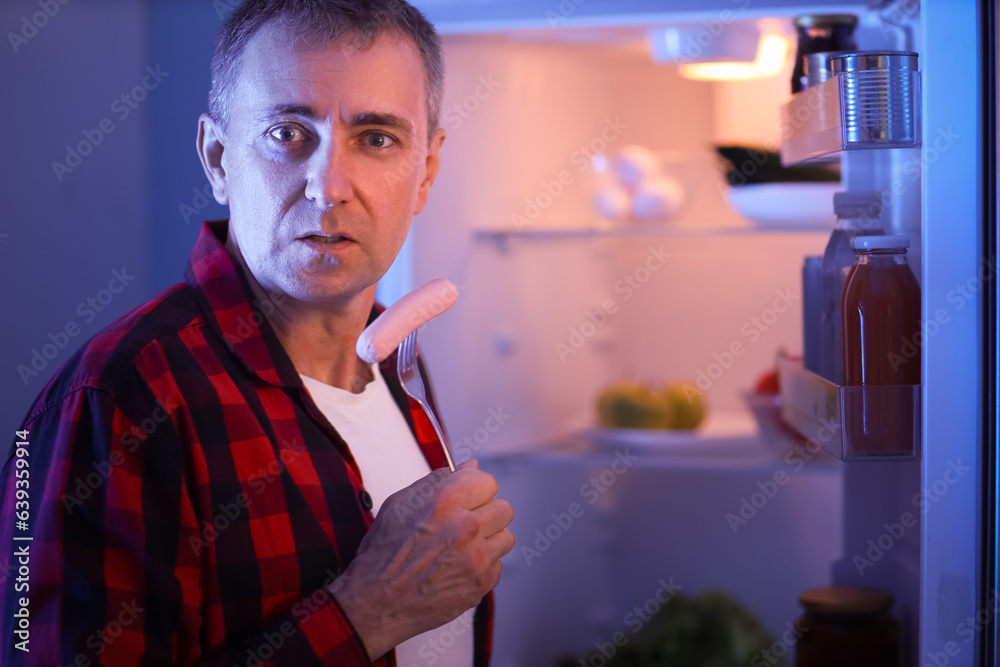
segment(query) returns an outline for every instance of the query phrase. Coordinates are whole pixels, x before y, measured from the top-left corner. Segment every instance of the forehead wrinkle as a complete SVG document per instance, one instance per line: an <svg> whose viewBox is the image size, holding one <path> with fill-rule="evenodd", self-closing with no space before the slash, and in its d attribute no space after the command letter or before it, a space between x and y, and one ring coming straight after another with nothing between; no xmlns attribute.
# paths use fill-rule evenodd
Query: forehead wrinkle
<svg viewBox="0 0 1000 667"><path fill-rule="evenodd" d="M262 112L259 117L262 120L268 120L275 117L285 115L292 115L302 117L311 120L318 120L319 114L310 106L305 104L285 103L279 103L273 105Z"/></svg>
<svg viewBox="0 0 1000 667"><path fill-rule="evenodd" d="M269 121L282 116L293 116L314 122L321 121L326 117L322 105L317 105L310 98L315 91L313 79L333 64L324 58L324 48L340 46L352 54L364 54L381 39L394 43L407 42L391 32L383 33L364 48L353 42L351 34L320 46L291 42L280 39L285 31L275 25L267 25L254 36L241 55L243 63L235 90L240 90L253 108L253 97L266 104L266 98L284 98L289 101L273 103L250 116L260 122ZM366 108L349 115L341 109L341 121L350 127L372 126L390 128L411 136L416 134L415 118L409 118L409 113L400 114L398 109ZM285 57L292 54L296 57L298 71L290 71L280 66L271 56ZM418 95L422 97L420 111L426 107L426 86L419 86ZM408 44L412 49L420 62L414 45ZM334 69L350 69L341 64ZM265 81L249 81L261 76Z"/></svg>

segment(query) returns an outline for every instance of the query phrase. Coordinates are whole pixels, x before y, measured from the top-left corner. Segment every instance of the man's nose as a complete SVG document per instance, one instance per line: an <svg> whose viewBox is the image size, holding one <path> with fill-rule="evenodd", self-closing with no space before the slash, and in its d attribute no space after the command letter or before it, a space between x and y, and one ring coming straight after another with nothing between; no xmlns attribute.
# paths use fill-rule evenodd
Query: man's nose
<svg viewBox="0 0 1000 667"><path fill-rule="evenodd" d="M306 193L306 198L317 203L321 208L328 208L348 202L353 197L353 189L351 173L352 161L346 147L330 144L323 146L312 155L310 161Z"/></svg>

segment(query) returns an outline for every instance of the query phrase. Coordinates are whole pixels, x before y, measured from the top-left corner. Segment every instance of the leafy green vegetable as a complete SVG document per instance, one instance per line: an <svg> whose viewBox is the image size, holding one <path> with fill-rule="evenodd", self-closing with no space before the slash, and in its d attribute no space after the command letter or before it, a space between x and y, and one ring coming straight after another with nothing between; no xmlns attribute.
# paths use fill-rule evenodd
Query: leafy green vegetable
<svg viewBox="0 0 1000 667"><path fill-rule="evenodd" d="M584 665L597 667L747 667L755 656L772 646L774 641L754 615L733 598L723 592L707 591L697 598L675 595L645 624L636 632L626 637L624 645L615 647L612 656L608 657L609 648L582 658L562 658L557 667L580 667ZM605 647L615 646L604 642Z"/></svg>

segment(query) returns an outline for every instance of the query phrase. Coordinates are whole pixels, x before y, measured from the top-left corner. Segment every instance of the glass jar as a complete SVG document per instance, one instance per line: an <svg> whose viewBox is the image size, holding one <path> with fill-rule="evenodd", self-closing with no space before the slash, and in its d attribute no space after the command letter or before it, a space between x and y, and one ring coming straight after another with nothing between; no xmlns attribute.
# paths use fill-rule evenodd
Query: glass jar
<svg viewBox="0 0 1000 667"><path fill-rule="evenodd" d="M807 590L800 595L799 600L805 611L798 621L801 636L796 645L796 667L899 667L899 626L889 613L894 601L892 594L881 589L849 586L836 586Z"/></svg>
<svg viewBox="0 0 1000 667"><path fill-rule="evenodd" d="M857 45L853 34L857 23L857 17L853 15L802 15L793 20L797 33L797 53L791 81L792 94L800 92L807 87L805 67L805 56L812 53L857 50Z"/></svg>
<svg viewBox="0 0 1000 667"><path fill-rule="evenodd" d="M857 236L852 241L855 251L855 262L844 285L841 306L843 373L842 417L847 450L854 456L912 456L919 429L919 404L914 387L921 383L920 348L925 338L920 327L921 298L919 284L906 259L907 237L899 235Z"/></svg>

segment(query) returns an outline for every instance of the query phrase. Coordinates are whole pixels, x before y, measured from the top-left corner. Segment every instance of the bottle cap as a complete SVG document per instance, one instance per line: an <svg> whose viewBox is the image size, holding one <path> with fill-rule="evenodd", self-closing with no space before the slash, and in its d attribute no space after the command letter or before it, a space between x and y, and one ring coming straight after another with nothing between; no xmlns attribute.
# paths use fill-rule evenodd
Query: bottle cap
<svg viewBox="0 0 1000 667"><path fill-rule="evenodd" d="M799 601L807 610L824 613L861 614L877 614L888 610L892 607L894 600L892 593L881 589L867 587L844 586L811 589L800 593Z"/></svg>
<svg viewBox="0 0 1000 667"><path fill-rule="evenodd" d="M835 192L833 199L834 211L837 217L843 219L854 219L859 218L878 219L881 215L883 209L881 192L873 191L853 191L849 192Z"/></svg>
<svg viewBox="0 0 1000 667"><path fill-rule="evenodd" d="M910 247L910 238L904 235L866 235L855 237L852 241L852 247L857 250L904 249Z"/></svg>

